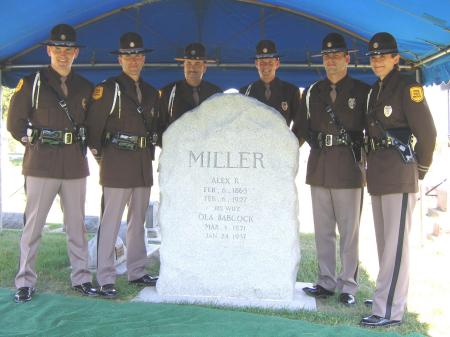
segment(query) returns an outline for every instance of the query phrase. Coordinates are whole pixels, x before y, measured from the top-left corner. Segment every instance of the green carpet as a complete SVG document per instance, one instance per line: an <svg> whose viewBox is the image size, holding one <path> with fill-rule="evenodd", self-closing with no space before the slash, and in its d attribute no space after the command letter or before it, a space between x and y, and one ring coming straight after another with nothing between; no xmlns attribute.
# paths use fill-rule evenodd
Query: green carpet
<svg viewBox="0 0 450 337"><path fill-rule="evenodd" d="M116 336L125 337L133 336L186 337L290 337L298 336L307 337L376 337L385 336L392 337L401 335L383 330L371 330L342 326L329 326L314 324L302 321L270 316L184 305L135 303L127 303L91 298L73 297L54 294L37 294L31 303L17 304L12 301L12 290L0 289L0 336L7 337L43 336L48 337L71 337L75 336L86 337ZM409 333L408 337L418 337L423 335Z"/></svg>

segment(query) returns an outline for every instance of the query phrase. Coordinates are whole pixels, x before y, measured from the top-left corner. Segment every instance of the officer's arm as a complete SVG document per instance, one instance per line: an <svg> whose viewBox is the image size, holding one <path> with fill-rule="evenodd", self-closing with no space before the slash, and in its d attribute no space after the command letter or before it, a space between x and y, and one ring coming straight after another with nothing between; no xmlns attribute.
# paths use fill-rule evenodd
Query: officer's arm
<svg viewBox="0 0 450 337"><path fill-rule="evenodd" d="M367 111L368 103L369 93L371 89L372 88L368 85L364 87L361 94L362 106L361 111L362 109L362 115L363 127L365 135L366 136L368 136L368 122L369 124Z"/></svg>
<svg viewBox="0 0 450 337"><path fill-rule="evenodd" d="M425 99L423 92L423 88L420 85L414 84L406 87L404 93L403 102L405 114L412 132L417 140L414 150L417 156L419 175L419 179L423 179L431 164L437 136L435 125L430 111Z"/></svg>
<svg viewBox="0 0 450 337"><path fill-rule="evenodd" d="M96 86L92 94L91 102L87 112L86 125L88 132L88 145L94 155L101 156L104 131L108 117L110 113L113 102L114 91L107 86L105 82ZM119 103L116 102L115 112L119 107Z"/></svg>
<svg viewBox="0 0 450 337"><path fill-rule="evenodd" d="M214 94L219 93L223 93L223 89L221 87L215 86L214 90Z"/></svg>
<svg viewBox="0 0 450 337"><path fill-rule="evenodd" d="M300 147L306 140L307 142L309 138L309 134L308 119L306 105L305 90L300 100L300 103L295 113L294 120L293 128L292 130L297 137L299 141Z"/></svg>
<svg viewBox="0 0 450 337"><path fill-rule="evenodd" d="M239 93L245 95L248 85L243 87L242 86L239 90Z"/></svg>
<svg viewBox="0 0 450 337"><path fill-rule="evenodd" d="M168 106L172 88L172 86L170 86L163 89L162 88L159 92L159 96L160 96L158 101L159 113L158 123L159 137L160 135L159 140L157 145L161 147L162 145L162 135L169 125L169 115Z"/></svg>
<svg viewBox="0 0 450 337"><path fill-rule="evenodd" d="M295 128L296 116L299 113L301 96L300 93L300 89L298 88L294 88L291 95L291 99L289 103L290 104L290 108L289 125L293 124L292 125L292 130Z"/></svg>
<svg viewBox="0 0 450 337"><path fill-rule="evenodd" d="M7 130L11 133L12 137L23 144L27 143L26 142L28 122L31 117L32 109L32 82L26 79L21 79L18 84L12 97L10 103L7 120Z"/></svg>
<svg viewBox="0 0 450 337"><path fill-rule="evenodd" d="M160 93L157 91L155 91L154 96L152 100L153 104L153 109L154 113L151 117L150 130L152 138L155 134L157 138L156 141L156 145L160 147L161 147L162 131L161 122L160 113L161 115L160 108Z"/></svg>

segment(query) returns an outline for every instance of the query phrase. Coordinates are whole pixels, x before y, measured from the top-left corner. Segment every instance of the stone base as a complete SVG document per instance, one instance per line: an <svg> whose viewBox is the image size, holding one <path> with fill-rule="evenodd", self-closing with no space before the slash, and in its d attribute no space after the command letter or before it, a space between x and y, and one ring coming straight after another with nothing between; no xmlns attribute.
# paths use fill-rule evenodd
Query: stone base
<svg viewBox="0 0 450 337"><path fill-rule="evenodd" d="M316 311L316 303L315 299L306 295L302 290L303 287L312 286L312 283L297 282L295 288L294 300L290 301L262 300L249 300L237 298L200 297L182 296L162 296L158 294L155 287L145 287L132 301L155 303L166 303L189 304L204 304L221 306L226 307L247 307L267 309L286 310L303 310Z"/></svg>

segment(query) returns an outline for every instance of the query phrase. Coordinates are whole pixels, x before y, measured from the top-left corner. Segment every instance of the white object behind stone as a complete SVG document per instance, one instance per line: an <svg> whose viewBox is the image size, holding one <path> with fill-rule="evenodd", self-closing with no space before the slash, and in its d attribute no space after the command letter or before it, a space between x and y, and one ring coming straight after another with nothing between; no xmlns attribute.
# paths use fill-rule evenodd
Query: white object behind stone
<svg viewBox="0 0 450 337"><path fill-rule="evenodd" d="M126 263L127 249L124 243L120 237L117 238L114 250L114 264L116 268L116 274L120 275L125 273L127 270ZM89 240L88 245L89 256L88 263L88 268L91 270L96 270L97 266L97 235Z"/></svg>
<svg viewBox="0 0 450 337"><path fill-rule="evenodd" d="M254 99L238 94L219 94L202 103L199 107L185 114L168 128L164 135L159 172L161 199L159 218L162 239L160 276L157 285L158 294L164 296L178 296L221 297L247 299L293 300L300 255L298 227L298 200L295 182L298 166L298 142L279 113Z"/></svg>

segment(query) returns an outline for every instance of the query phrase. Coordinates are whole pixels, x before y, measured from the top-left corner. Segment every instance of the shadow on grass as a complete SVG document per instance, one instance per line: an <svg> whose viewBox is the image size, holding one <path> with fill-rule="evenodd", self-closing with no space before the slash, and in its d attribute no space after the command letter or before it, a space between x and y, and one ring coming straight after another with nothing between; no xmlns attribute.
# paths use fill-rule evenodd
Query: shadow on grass
<svg viewBox="0 0 450 337"><path fill-rule="evenodd" d="M351 308L346 307L338 303L337 295L326 300L321 300L317 302L319 312L298 311L294 312L257 309L234 309L236 310L311 322L335 326L336 325L357 326L362 316L370 315L370 309L364 306L363 300L372 297L374 286L373 282L364 268L360 268L360 286L357 296L357 304ZM38 255L36 267L38 275L37 288L39 292L46 292L75 295L70 288L70 269L67 255L65 234L55 233L44 233ZM14 277L17 269L19 254L18 249L21 232L17 230L3 230L0 234L0 264L1 268L0 287L5 288L10 288L12 297L14 290ZM297 277L298 281L315 283L317 274L317 266L315 250L314 234L301 234L301 263ZM418 320L418 315L414 313L407 313L402 326L379 330L394 332L402 334L419 333L426 335L429 327ZM127 301L136 296L142 288L138 286L128 284L126 277L122 275L117 278L116 285L121 293L115 301ZM147 270L151 274L158 274L159 266L156 262Z"/></svg>

